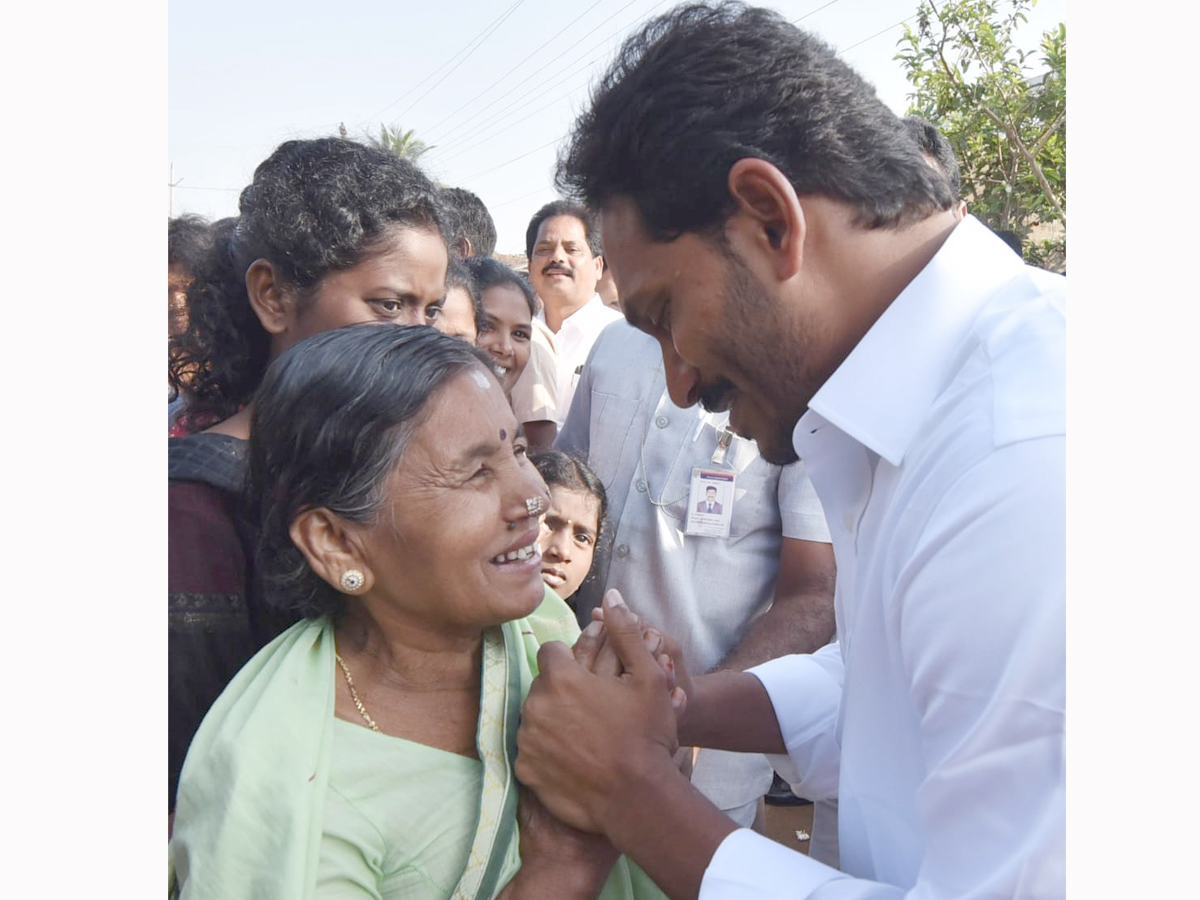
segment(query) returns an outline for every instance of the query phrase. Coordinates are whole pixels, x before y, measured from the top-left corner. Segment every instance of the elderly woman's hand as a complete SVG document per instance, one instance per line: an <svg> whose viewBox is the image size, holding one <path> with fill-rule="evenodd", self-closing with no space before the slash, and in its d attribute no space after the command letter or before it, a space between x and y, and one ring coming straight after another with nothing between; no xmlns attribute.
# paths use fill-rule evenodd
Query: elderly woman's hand
<svg viewBox="0 0 1200 900"><path fill-rule="evenodd" d="M518 798L518 823L520 831L521 869L500 894L497 900L521 900L550 897L566 900L593 900L599 893L619 853L604 836L580 831L565 824L553 816L529 789L520 787Z"/></svg>

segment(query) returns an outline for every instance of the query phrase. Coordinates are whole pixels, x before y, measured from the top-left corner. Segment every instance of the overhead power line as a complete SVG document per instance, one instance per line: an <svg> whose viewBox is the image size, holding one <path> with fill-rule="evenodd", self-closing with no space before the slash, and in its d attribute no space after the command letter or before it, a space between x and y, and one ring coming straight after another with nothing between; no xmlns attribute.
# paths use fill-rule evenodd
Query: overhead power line
<svg viewBox="0 0 1200 900"><path fill-rule="evenodd" d="M792 24L797 24L805 19L830 6L831 6L840 1L841 0L830 0L830 1L808 13L807 13L792 21Z"/></svg>
<svg viewBox="0 0 1200 900"><path fill-rule="evenodd" d="M853 44L838 51L839 56L840 55L888 32L897 27L918 17L914 14L876 33Z"/></svg>
<svg viewBox="0 0 1200 900"><path fill-rule="evenodd" d="M542 150L558 143L558 139L557 139L548 143L514 157L489 168L485 170L474 174L465 179L462 179L461 183L465 184L492 172L505 167L510 164L518 161ZM879 31L838 51L839 55L857 47L886 33L899 26L917 17L914 14ZM841 0L829 0L831 1L805 15L796 20L797 22L820 11L820 10L832 5ZM492 85L492 87L513 71L516 69L512 70ZM453 133L460 126L456 126L456 128L446 133L446 136ZM492 88L490 87L477 96L482 96L482 93L485 93ZM652 8L641 18L645 18L653 8ZM665 2L665 0L660 0L660 3L655 6L661 5L661 2ZM540 51L541 47L538 48ZM473 101L468 101L469 103Z"/></svg>
<svg viewBox="0 0 1200 900"><path fill-rule="evenodd" d="M472 124L474 116L470 116L463 122L438 137L431 135L434 130L452 119L460 112L500 85L504 80L515 72L598 5L603 0L597 0L590 7L552 36L491 84L429 128L432 140L444 140L462 128ZM512 90L525 83L590 37L586 35L543 64L508 90ZM593 26L594 30L610 21L633 4L637 0L630 0L611 15ZM659 5L666 0L660 0Z"/></svg>
<svg viewBox="0 0 1200 900"><path fill-rule="evenodd" d="M441 79L430 88L431 90L460 65L522 4L525 0L517 0L490 23L465 46L410 89L375 114L359 122L359 128L378 119L384 113L399 103L453 62L461 55L462 59ZM402 112L401 115L426 96L429 90Z"/></svg>

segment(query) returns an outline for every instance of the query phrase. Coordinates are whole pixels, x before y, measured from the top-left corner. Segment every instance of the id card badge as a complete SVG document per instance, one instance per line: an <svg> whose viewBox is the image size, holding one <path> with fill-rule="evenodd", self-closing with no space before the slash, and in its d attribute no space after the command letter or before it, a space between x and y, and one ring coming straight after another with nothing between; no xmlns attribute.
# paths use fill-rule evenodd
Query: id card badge
<svg viewBox="0 0 1200 900"><path fill-rule="evenodd" d="M729 470L698 468L693 468L690 485L685 533L690 535L728 538L730 531L734 501L736 472Z"/></svg>

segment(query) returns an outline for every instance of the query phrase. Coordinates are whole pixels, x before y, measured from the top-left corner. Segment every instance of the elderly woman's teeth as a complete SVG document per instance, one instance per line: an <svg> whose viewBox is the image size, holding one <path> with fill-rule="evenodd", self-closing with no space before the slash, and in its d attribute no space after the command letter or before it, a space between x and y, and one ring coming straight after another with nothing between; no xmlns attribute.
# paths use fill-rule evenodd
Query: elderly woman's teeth
<svg viewBox="0 0 1200 900"><path fill-rule="evenodd" d="M491 561L498 564L509 561L526 560L532 557L537 551L536 543L519 549L498 555Z"/></svg>

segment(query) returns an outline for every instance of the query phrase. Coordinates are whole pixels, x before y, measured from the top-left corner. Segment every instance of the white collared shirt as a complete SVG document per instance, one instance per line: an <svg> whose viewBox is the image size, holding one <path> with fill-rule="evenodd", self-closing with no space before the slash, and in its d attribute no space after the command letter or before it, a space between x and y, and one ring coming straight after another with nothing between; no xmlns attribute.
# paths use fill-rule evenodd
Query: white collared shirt
<svg viewBox="0 0 1200 900"><path fill-rule="evenodd" d="M554 446L583 456L605 486L608 502L608 537L596 553L593 576L584 582L576 596L577 607L586 611L598 605L606 589L617 588L639 615L679 640L690 668L698 673L715 667L740 642L750 621L772 604L783 538L829 543L830 536L819 502L800 462L779 468L760 457L756 442L733 434L722 464L711 462L719 435L728 423L728 412L712 414L696 406L681 410L668 397L658 342L622 320L603 329L587 360L573 406ZM763 755L704 750L699 757L692 783L721 809L732 810L760 798L769 788L773 774ZM723 468L735 473L729 538L685 535L693 467Z"/></svg>
<svg viewBox="0 0 1200 900"><path fill-rule="evenodd" d="M557 426L561 430L565 423L579 378L578 370L583 366L596 339L604 328L612 322L624 318L619 311L605 305L599 294L593 294L586 304L564 319L554 337L557 354L557 385L556 402ZM545 308L538 311L538 317L545 323Z"/></svg>
<svg viewBox="0 0 1200 900"><path fill-rule="evenodd" d="M829 519L838 569L835 604L839 642L811 655L778 658L752 670L769 692L789 753L775 762L804 797L838 797L841 873L745 829L731 833L714 854L702 882L701 900L736 898L893 898L909 893L925 898L1061 898L1065 892L1065 279L1028 267L982 224L969 217L957 226L932 261L894 301L814 398L794 431L794 441Z"/></svg>

